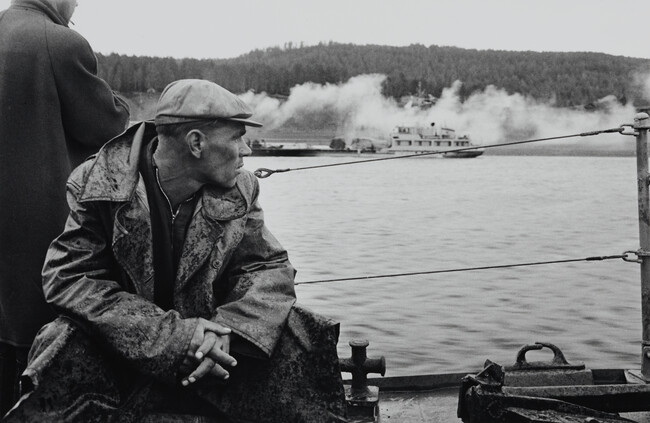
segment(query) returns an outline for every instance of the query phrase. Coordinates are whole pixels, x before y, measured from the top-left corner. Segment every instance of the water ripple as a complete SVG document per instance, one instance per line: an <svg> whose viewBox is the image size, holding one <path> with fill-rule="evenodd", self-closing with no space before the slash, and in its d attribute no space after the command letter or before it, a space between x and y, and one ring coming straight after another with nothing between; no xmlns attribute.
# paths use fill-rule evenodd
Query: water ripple
<svg viewBox="0 0 650 423"><path fill-rule="evenodd" d="M297 281L338 278L615 254L638 248L635 158L541 157L487 156L470 160L406 160L282 174L261 181L261 201L269 228L287 249L298 272ZM340 356L349 356L348 340L359 338L370 340L369 356L386 355L389 375L478 370L486 359L512 365L520 346L538 341L552 342L562 348L569 361L583 362L592 367L639 367L641 327L639 267L620 261L609 261L356 281L297 287L300 303L341 322ZM292 168L336 161L336 157L287 158L247 158L247 167Z"/></svg>

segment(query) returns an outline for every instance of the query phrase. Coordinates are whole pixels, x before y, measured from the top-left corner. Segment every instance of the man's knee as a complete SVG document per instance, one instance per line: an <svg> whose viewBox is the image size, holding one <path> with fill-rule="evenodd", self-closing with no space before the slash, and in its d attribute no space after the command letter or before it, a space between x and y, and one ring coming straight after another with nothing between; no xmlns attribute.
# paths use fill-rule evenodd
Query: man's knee
<svg viewBox="0 0 650 423"><path fill-rule="evenodd" d="M101 415L111 416L119 412L118 407L123 398L120 380L117 374L115 361L77 325L68 319L59 318L45 326L38 333L30 351L27 367L21 377L21 396L19 404L9 415L9 422L30 421L59 421L61 416L73 414L80 416L76 421L90 421L82 416Z"/></svg>
<svg viewBox="0 0 650 423"><path fill-rule="evenodd" d="M114 368L115 364L113 359L78 325L69 319L60 317L42 327L37 335L30 351L27 367L21 380L22 388L21 394L31 391L36 386L46 381L64 385L74 385L75 391L93 390L94 384L101 384L110 391L114 390L115 381Z"/></svg>

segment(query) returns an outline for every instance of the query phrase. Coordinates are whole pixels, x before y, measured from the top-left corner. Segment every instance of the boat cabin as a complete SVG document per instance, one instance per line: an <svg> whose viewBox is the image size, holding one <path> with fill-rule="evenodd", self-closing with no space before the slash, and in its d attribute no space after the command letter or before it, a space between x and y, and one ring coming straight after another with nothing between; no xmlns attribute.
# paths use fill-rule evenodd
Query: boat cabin
<svg viewBox="0 0 650 423"><path fill-rule="evenodd" d="M471 144L468 136L457 137L454 129L442 127L437 128L434 123L427 127L405 126L397 126L391 133L392 147L448 147L469 147Z"/></svg>

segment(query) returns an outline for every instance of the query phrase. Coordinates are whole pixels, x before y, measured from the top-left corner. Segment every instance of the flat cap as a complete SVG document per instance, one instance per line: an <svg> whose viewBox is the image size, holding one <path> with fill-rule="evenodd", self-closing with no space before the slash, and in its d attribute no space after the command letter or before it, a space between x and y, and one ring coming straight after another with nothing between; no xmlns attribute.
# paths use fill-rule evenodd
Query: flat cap
<svg viewBox="0 0 650 423"><path fill-rule="evenodd" d="M156 114L154 119L156 125L176 124L204 120L222 120L238 122L248 126L259 127L263 124L247 119L252 116L252 112L248 105L235 95L212 81L196 79L184 79L172 82L164 89L158 101Z"/></svg>

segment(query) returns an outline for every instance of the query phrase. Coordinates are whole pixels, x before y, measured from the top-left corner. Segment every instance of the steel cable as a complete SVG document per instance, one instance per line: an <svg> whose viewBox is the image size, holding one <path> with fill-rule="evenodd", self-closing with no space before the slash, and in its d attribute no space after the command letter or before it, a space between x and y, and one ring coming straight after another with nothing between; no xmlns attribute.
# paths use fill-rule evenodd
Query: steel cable
<svg viewBox="0 0 650 423"><path fill-rule="evenodd" d="M449 269L426 271L413 272L393 274L377 275L354 277L331 279L315 280L300 282L296 282L295 285L315 284L336 282L374 279L398 277L447 273L462 272L482 270L498 269L531 266L565 263L588 261L601 261L617 259L622 259L629 262L628 254L634 252L627 252L621 255L601 256L596 256L581 258L556 260L511 264L473 267Z"/></svg>
<svg viewBox="0 0 650 423"><path fill-rule="evenodd" d="M496 144L466 147L452 150L428 152L373 159L334 163L333 164L319 165L296 168L278 169L273 170L265 168L259 168L253 172L257 178L266 178L275 173L284 173L288 172L340 166L392 160L415 157L447 153L453 153L481 149L486 149L514 145L578 137L582 137L593 136L605 133L623 133L625 129L624 125L620 127L597 131L587 132L576 134L519 141Z"/></svg>

